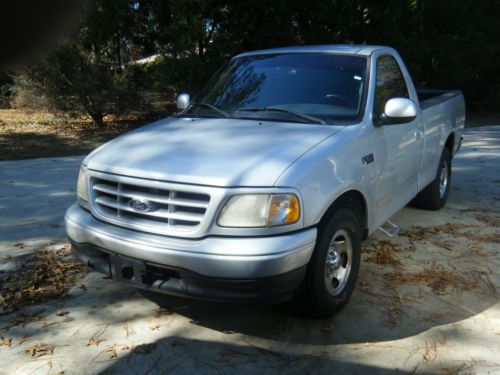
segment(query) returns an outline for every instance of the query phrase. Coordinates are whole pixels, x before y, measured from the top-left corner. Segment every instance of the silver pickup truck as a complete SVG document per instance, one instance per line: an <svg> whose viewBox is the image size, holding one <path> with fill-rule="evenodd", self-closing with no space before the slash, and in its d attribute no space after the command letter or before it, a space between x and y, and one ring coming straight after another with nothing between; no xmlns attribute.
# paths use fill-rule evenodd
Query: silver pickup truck
<svg viewBox="0 0 500 375"><path fill-rule="evenodd" d="M385 46L325 45L275 49L244 53L233 58L214 75L202 91L192 100L184 93L177 98L180 114L159 121L117 138L98 148L83 160L78 181L78 201L66 212L66 229L76 257L94 269L140 289L151 298L172 295L211 300L276 302L289 301L303 313L319 317L329 316L345 306L354 288L360 264L361 242L409 202L423 209L437 210L445 204L450 187L452 155L459 149L465 118L464 99L460 91L417 91L403 62L395 50Z"/></svg>

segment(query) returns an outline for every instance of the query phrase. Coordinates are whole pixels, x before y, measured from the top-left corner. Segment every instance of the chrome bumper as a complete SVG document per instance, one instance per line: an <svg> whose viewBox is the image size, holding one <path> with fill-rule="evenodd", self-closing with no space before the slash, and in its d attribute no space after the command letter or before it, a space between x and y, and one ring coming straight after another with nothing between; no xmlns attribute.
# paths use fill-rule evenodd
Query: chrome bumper
<svg viewBox="0 0 500 375"><path fill-rule="evenodd" d="M75 243L93 245L117 254L148 262L184 269L208 277L243 279L254 279L275 276L289 272L304 266L308 263L314 248L317 234L316 228L312 228L290 234L265 237L209 237L201 239L183 239L145 233L119 227L96 220L89 212L81 208L78 204L73 204L66 213L65 219L67 236Z"/></svg>

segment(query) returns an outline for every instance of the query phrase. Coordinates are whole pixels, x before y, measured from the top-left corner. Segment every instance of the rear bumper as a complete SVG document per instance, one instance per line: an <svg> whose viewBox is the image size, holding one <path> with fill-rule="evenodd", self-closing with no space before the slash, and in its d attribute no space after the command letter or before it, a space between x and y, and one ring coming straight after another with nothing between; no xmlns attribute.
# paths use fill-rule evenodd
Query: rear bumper
<svg viewBox="0 0 500 375"><path fill-rule="evenodd" d="M315 245L316 235L316 228L279 236L238 238L232 237L212 237L196 240L181 239L143 233L119 227L96 220L90 213L75 204L66 213L66 232L72 243L75 256L83 262L119 281L130 283L139 288L147 288L160 292L214 300L257 301L285 300L299 287Z"/></svg>

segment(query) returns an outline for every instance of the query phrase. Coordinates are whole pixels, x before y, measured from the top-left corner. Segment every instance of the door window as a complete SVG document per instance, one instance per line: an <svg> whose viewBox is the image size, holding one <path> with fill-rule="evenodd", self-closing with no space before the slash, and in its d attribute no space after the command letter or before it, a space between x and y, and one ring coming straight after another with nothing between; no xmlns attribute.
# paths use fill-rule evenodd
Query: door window
<svg viewBox="0 0 500 375"><path fill-rule="evenodd" d="M395 58L389 55L385 55L377 58L375 96L374 111L377 116L384 112L385 104L390 98L401 97L409 98L409 94L403 75Z"/></svg>

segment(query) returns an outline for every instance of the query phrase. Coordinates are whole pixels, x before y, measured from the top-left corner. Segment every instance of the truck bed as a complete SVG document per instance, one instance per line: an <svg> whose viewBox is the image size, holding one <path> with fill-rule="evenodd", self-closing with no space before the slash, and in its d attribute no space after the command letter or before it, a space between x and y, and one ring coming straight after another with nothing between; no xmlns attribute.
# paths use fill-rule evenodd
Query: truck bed
<svg viewBox="0 0 500 375"><path fill-rule="evenodd" d="M419 100L421 109L423 110L436 105L440 104L449 100L454 97L462 95L462 92L459 90L451 90L429 89L417 89L417 93Z"/></svg>

